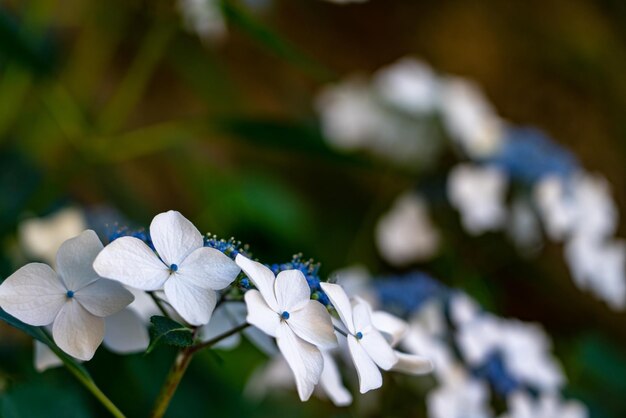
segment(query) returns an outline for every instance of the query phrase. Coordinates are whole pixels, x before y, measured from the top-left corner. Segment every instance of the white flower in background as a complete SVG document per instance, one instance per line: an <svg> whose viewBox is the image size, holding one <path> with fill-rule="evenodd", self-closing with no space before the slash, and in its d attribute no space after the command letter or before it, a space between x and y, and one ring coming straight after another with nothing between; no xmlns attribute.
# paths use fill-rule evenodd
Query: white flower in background
<svg viewBox="0 0 626 418"><path fill-rule="evenodd" d="M397 366L398 370L414 374L424 374L432 371L432 364L429 360L421 356L404 354L395 351L378 329L373 324L371 308L364 300L358 299L352 304L344 290L339 285L327 283L321 283L322 290L326 293L347 330L346 335L349 351L359 376L360 392L364 393L382 386L382 375L379 369L390 370Z"/></svg>
<svg viewBox="0 0 626 418"><path fill-rule="evenodd" d="M447 191L449 200L452 205L459 210L464 228L470 233L476 235L486 232L500 229L506 220L506 210L504 203L508 180L503 172L494 167L465 164L460 164L453 168L448 176Z"/></svg>
<svg viewBox="0 0 626 418"><path fill-rule="evenodd" d="M484 383L468 377L465 371L459 367L449 377L443 384L430 392L427 397L427 406L429 418L489 418L493 416L492 412L489 405L489 392L487 387Z"/></svg>
<svg viewBox="0 0 626 418"><path fill-rule="evenodd" d="M410 58L405 58L393 64L378 71L373 79L374 87L384 100L402 110L417 115L424 115L434 111L438 103L438 91L439 87L437 76L429 66L423 62Z"/></svg>
<svg viewBox="0 0 626 418"><path fill-rule="evenodd" d="M376 228L376 241L379 251L384 259L394 266L404 266L412 262L426 260L432 257L438 249L440 240L439 234L430 220L427 203L423 198L413 193L405 193L396 199L391 209L381 217Z"/></svg>
<svg viewBox="0 0 626 418"><path fill-rule="evenodd" d="M296 384L293 374L288 364L282 356L274 356L268 363L255 370L249 380L244 391L247 396L253 400L257 400L267 396L270 390L280 388L289 390L294 388ZM352 395L343 384L339 370L335 360L330 352L326 351L322 351L324 365L322 373L317 387L315 393L318 397L330 399L333 404L339 407L347 406L352 403Z"/></svg>
<svg viewBox="0 0 626 418"><path fill-rule="evenodd" d="M591 291L610 305L613 309L623 309L626 305L626 244L621 240L604 241L591 238L585 235L580 235L571 239L565 246L565 256L577 286L583 289Z"/></svg>
<svg viewBox="0 0 626 418"><path fill-rule="evenodd" d="M104 318L118 312L134 300L132 294L117 283L98 276L92 266L93 261L104 246L93 231L89 230L65 242L59 249L57 255L57 273L47 265L40 263L29 263L15 272L0 285L0 306L11 315L28 324L36 326L52 325L52 333L55 343L64 351L72 356L82 360L90 360L104 337Z"/></svg>
<svg viewBox="0 0 626 418"><path fill-rule="evenodd" d="M326 87L318 96L316 102L316 107L321 118L322 130L326 139L330 141L330 145L342 150L353 150L365 148L372 137L376 137L380 127L383 123L380 110L371 93L368 85L363 79L356 77L339 84Z"/></svg>
<svg viewBox="0 0 626 418"><path fill-rule="evenodd" d="M303 274L298 270L283 271L276 276L265 266L238 254L236 261L258 290L250 290L245 293L245 300L248 311L247 321L267 334L276 338L277 345L293 372L296 382L299 395L302 401L307 400L318 382L323 368L323 358L319 348L328 349L334 347L337 343L330 316L322 304L310 299L310 290Z"/></svg>
<svg viewBox="0 0 626 418"><path fill-rule="evenodd" d="M618 219L618 214L615 204L611 198L608 184L604 178L583 173L579 173L571 178L565 179L554 176L548 177L540 181L535 187L535 199L548 234L553 240L561 240L576 235L599 239L607 237L615 233Z"/></svg>
<svg viewBox="0 0 626 418"><path fill-rule="evenodd" d="M158 255L142 241L136 238L127 236L116 239L99 254L94 263L94 268L101 276L116 280L128 286L147 291L153 291L163 288L168 301L186 322L192 325L202 325L208 323L217 301L216 291L223 289L233 282L240 270L232 260L218 250L203 246L203 237L192 223L176 211L169 211L155 216L150 226L150 235Z"/></svg>
<svg viewBox="0 0 626 418"><path fill-rule="evenodd" d="M186 27L190 31L196 33L201 40L205 41L214 41L223 37L226 33L226 25L221 10L219 0L178 0L178 9L182 16Z"/></svg>
<svg viewBox="0 0 626 418"><path fill-rule="evenodd" d="M503 139L504 124L478 87L474 84L461 78L448 77L441 80L440 95L440 108L445 126L450 135L472 159L482 159L493 155L500 149Z"/></svg>
<svg viewBox="0 0 626 418"><path fill-rule="evenodd" d="M556 359L550 355L550 342L544 331L537 325L524 323L514 320L507 320L485 313L476 312L473 318L465 317L463 321L457 324L458 332L456 337L461 352L467 363L473 366L479 366L488 360L488 356L496 352L501 355L508 372L518 380L541 390L556 390L562 386L565 380L562 370ZM465 303L463 295L459 302ZM454 297L452 304L456 304ZM450 308L458 311L462 309Z"/></svg>
<svg viewBox="0 0 626 418"><path fill-rule="evenodd" d="M568 401L564 402L555 393L541 393L539 399L533 399L530 394L523 392L516 392L510 396L507 401L509 409L507 413L503 414L500 418L587 418L588 414L584 405L576 401Z"/></svg>
<svg viewBox="0 0 626 418"><path fill-rule="evenodd" d="M68 207L52 214L46 217L38 218L32 218L22 221L18 227L18 235L20 243L28 255L54 265L56 253L63 242L70 238L80 235L86 228L86 222L82 211L78 208Z"/></svg>

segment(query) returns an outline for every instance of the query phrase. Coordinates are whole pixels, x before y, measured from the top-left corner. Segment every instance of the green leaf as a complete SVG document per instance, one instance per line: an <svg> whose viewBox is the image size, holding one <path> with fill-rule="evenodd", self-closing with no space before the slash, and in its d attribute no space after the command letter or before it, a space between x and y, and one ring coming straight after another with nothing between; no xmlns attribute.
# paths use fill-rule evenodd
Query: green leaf
<svg viewBox="0 0 626 418"><path fill-rule="evenodd" d="M147 353L151 352L156 346L164 344L179 347L190 347L193 343L193 331L181 324L169 318L161 316L152 316L150 320L151 321L150 330L150 344L146 352Z"/></svg>
<svg viewBox="0 0 626 418"><path fill-rule="evenodd" d="M84 381L92 382L92 379L87 370L81 364L61 350L41 327L37 327L26 324L17 319L0 309L0 319L12 326L24 332L35 339L47 345L72 373Z"/></svg>

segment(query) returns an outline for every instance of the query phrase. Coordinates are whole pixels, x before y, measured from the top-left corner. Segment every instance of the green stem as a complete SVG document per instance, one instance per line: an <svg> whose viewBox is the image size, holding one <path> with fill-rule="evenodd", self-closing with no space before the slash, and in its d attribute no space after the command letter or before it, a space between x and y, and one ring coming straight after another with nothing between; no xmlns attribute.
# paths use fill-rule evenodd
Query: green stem
<svg viewBox="0 0 626 418"><path fill-rule="evenodd" d="M100 389L94 382L82 374L76 369L72 367L66 368L83 384L86 389L90 391L111 414L113 416L117 418L125 418L125 416L115 405Z"/></svg>
<svg viewBox="0 0 626 418"><path fill-rule="evenodd" d="M160 311L165 317L170 318L169 314L163 305L161 300L157 297L155 293L151 291L147 292L155 303Z"/></svg>
<svg viewBox="0 0 626 418"><path fill-rule="evenodd" d="M164 415L191 361L194 354L199 350L210 347L222 340L239 332L250 325L245 323L217 336L209 341L182 349L178 354L161 389L152 412L151 418L162 418Z"/></svg>

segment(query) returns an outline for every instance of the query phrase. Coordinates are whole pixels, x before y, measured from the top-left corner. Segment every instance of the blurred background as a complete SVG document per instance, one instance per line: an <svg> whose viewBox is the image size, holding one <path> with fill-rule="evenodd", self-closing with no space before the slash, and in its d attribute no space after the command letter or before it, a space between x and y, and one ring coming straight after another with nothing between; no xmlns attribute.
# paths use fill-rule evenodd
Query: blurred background
<svg viewBox="0 0 626 418"><path fill-rule="evenodd" d="M46 216L68 206L84 208L88 217L134 227L147 226L154 215L169 208L179 210L203 231L248 242L254 255L268 263L286 262L297 252L321 262L321 276L358 263L376 275L397 274L418 269L470 294L492 313L542 324L551 337L568 379L565 393L586 403L591 417L626 417L626 316L578 289L572 281L559 244L546 242L538 255L527 258L500 231L476 236L465 233L457 213L447 205L434 202L431 214L441 234L440 249L432 258L398 267L378 255L374 232L378 221L399 194L418 185L432 190L435 202L455 155L443 150L434 161L407 167L359 153L344 153L328 144L320 125L315 98L324 87L357 73L369 78L373 72L409 55L426 62L438 73L455 75L477 82L500 116L513 123L537 127L573 153L589 172L600 172L608 180L617 208L626 208L626 4L617 0L427 2L400 0L371 0L365 3L340 5L314 0L222 0L206 13L190 8L195 2L155 1L3 0L0 5L0 277L5 278L30 258L18 238L19 225L26 219ZM203 353L196 358L171 406L170 416L275 416L277 408L286 416L427 416L423 395L406 378L386 377L384 389L356 400L351 408L337 408L320 399L302 405L292 391L273 394L259 403L241 396L247 378L265 357L247 342L232 351ZM42 416L77 417L107 416L106 412L62 368L39 373L33 369L30 339L0 323L0 415L10 417ZM175 351L162 348L149 355L117 356L101 348L88 367L101 387L131 417L148 412ZM623 223L616 234L624 236Z"/></svg>

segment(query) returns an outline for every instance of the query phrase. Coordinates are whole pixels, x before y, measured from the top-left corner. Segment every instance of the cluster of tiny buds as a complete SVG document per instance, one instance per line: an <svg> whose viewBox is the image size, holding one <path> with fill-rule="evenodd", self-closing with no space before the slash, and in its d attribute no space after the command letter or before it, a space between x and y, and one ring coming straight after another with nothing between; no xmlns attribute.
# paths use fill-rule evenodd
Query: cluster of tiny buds
<svg viewBox="0 0 626 418"><path fill-rule="evenodd" d="M242 242L237 240L233 237L232 237L227 240L221 239L215 234L207 233L204 238L204 246L216 249L221 252L233 259L239 254L243 255L249 258L251 255L250 250L248 244L242 244Z"/></svg>

